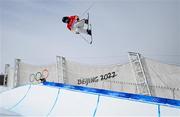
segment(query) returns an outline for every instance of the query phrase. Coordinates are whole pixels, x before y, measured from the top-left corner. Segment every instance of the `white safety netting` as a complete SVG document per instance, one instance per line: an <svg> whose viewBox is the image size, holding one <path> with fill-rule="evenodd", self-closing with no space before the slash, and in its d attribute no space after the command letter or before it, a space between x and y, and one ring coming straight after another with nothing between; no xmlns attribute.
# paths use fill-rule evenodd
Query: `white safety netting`
<svg viewBox="0 0 180 117"><path fill-rule="evenodd" d="M109 89L107 90L121 91L133 93L135 93L136 89L136 86L132 85L124 85L125 83L130 84L135 83L135 81L131 68L130 64L118 65L97 66L85 65L84 65L74 62L66 60L66 73L67 73L65 78L67 78L66 83L72 84L79 85L96 88Z"/></svg>
<svg viewBox="0 0 180 117"><path fill-rule="evenodd" d="M138 93L138 88L137 88L140 84L137 83L136 80L133 70L129 63L128 64L118 65L97 66L85 65L78 63L66 60L66 65L64 78L66 82L65 83L76 85L80 85L89 87L106 89L111 90L124 92L133 93ZM180 99L180 67L178 66L165 64L149 59L145 58L143 64L148 82L149 87L152 93L151 95L154 96L169 98L174 99Z"/></svg>
<svg viewBox="0 0 180 117"><path fill-rule="evenodd" d="M151 87L155 89L155 95L161 97L180 99L180 66L165 64L149 59L145 59L145 64L146 62L147 69L146 73L148 73L150 77L147 78L151 79L151 81L153 86Z"/></svg>
<svg viewBox="0 0 180 117"><path fill-rule="evenodd" d="M57 75L56 64L55 64L40 66L33 65L22 62L20 62L19 69L19 74L18 83L19 85L23 85L29 83L36 83L40 82L36 80L36 79L43 78L43 72L45 69L46 71L46 73L45 73L47 77L46 80L54 82L57 82L58 80ZM38 77L35 79L35 78L37 73ZM42 77L40 77L41 75Z"/></svg>
<svg viewBox="0 0 180 117"><path fill-rule="evenodd" d="M65 59L65 62L60 62L64 64L58 64L58 62L55 64L48 65L42 66L31 65L26 63L20 62L19 67L19 74L18 79L19 85L23 85L25 84L32 83L30 79L31 74L35 74L39 72L42 73L45 68L48 72L48 76L46 80L52 82L57 82L83 86L110 90L131 93L135 93L135 94L139 93L138 88L138 87L143 84L139 84L135 81L137 80L133 71L132 67L129 63L121 65L108 65L104 66L88 65L75 62L71 61ZM150 88L152 97L153 96L162 97L174 99L180 99L180 68L179 66L164 64L150 59L144 58L143 62L143 65L147 79L148 83L148 87ZM37 83L40 81L33 80L33 83Z"/></svg>

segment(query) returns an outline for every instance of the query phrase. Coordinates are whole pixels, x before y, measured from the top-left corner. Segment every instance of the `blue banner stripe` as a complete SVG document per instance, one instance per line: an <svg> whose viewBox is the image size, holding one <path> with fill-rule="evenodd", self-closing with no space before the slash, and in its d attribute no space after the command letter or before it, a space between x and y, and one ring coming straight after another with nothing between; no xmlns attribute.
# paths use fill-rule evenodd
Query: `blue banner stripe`
<svg viewBox="0 0 180 117"><path fill-rule="evenodd" d="M43 84L47 86L61 87L61 88L73 90L84 92L91 93L99 95L103 95L117 98L121 98L131 100L143 102L150 103L158 104L162 105L169 106L177 108L180 108L180 100L169 99L165 98L149 96L144 95L136 94L127 93L114 91L102 89L90 88L88 87L78 86L67 84L51 82L44 82Z"/></svg>

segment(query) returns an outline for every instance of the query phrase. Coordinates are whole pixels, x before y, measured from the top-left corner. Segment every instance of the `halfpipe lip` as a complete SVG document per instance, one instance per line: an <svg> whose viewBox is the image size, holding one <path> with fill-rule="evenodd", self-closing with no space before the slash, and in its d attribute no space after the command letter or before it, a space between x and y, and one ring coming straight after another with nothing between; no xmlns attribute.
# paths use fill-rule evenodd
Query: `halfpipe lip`
<svg viewBox="0 0 180 117"><path fill-rule="evenodd" d="M49 81L45 82L44 81L43 85L48 86L56 87L65 89L70 90L78 91L88 93L99 95L111 97L124 99L129 100L141 102L146 103L154 104L159 105L172 107L176 108L180 108L180 100L171 99L158 97L144 95L136 94L121 92L114 91L102 89L92 88L81 86L74 85L68 84L59 83L51 82L47 82Z"/></svg>

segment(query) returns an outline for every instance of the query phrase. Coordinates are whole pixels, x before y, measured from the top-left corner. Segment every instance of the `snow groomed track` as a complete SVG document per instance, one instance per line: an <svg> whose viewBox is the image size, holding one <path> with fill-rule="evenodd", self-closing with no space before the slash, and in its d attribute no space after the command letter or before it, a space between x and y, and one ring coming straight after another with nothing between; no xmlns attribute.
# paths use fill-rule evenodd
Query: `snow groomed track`
<svg viewBox="0 0 180 117"><path fill-rule="evenodd" d="M15 112L17 116L65 116L88 116L92 117L105 116L147 116L161 117L166 116L180 116L180 100L175 100L163 98L153 97L127 93L118 92L100 89L90 88L65 84L49 82L45 82L44 84L38 85L27 85L19 87L9 91L4 92L0 94L0 105L1 109L0 114L2 116L6 115L8 116L13 115ZM7 110L9 112L7 115Z"/></svg>

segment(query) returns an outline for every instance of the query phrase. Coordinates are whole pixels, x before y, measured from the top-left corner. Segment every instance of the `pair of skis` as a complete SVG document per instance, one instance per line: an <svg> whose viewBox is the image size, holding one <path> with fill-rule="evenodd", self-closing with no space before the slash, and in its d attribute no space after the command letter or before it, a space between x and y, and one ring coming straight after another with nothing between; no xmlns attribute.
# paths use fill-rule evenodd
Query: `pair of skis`
<svg viewBox="0 0 180 117"><path fill-rule="evenodd" d="M80 34L81 38L85 40L88 44L92 44L93 40L92 33L92 26L89 21L89 13L87 13L88 17L87 16L88 22L87 26L88 24L87 30L91 30L91 35L88 34L88 36L91 36L89 37L84 37L84 36Z"/></svg>

